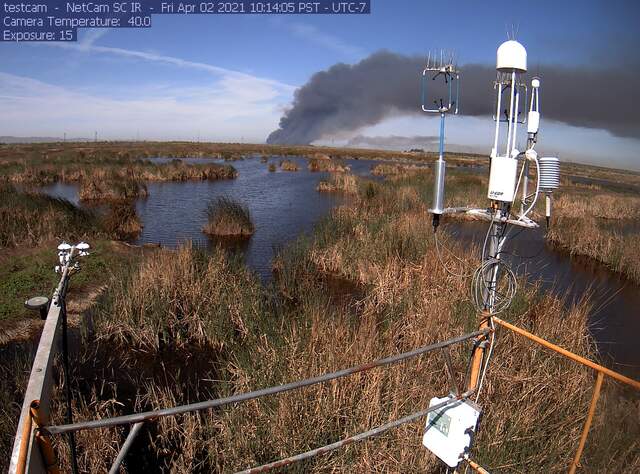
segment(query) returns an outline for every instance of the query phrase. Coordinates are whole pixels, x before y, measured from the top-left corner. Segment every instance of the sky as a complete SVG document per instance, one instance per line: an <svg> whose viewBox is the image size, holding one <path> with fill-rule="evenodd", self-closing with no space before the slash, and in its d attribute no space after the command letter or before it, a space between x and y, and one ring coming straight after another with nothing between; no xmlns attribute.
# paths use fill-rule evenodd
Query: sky
<svg viewBox="0 0 640 474"><path fill-rule="evenodd" d="M355 64L382 50L406 56L425 56L429 50L452 50L461 66L464 87L464 64L494 65L496 47L512 33L527 48L530 73L541 67L568 67L577 70L609 70L613 76L621 68L640 65L638 17L640 1L514 1L504 4L470 1L372 0L371 14L351 16L323 15L154 15L152 29L80 30L78 43L0 43L0 136L92 137L96 130L101 139L196 140L263 143L293 103L296 91L316 74L338 63ZM541 98L542 122L538 151L544 155L558 155L561 159L639 170L640 131L621 135L604 128L585 128L544 118L544 88L555 87L543 79ZM316 140L317 144L344 144L354 137L430 137L438 134L438 122L432 117L401 113L389 114L376 123ZM492 145L492 118L459 116L447 122L447 146L488 154ZM584 106L595 97L608 97L607 83L584 92ZM494 101L492 84L486 83L486 102ZM623 99L613 94L611 107L615 110ZM387 70L384 80L394 81L394 70ZM580 74L571 79L580 82Z"/></svg>

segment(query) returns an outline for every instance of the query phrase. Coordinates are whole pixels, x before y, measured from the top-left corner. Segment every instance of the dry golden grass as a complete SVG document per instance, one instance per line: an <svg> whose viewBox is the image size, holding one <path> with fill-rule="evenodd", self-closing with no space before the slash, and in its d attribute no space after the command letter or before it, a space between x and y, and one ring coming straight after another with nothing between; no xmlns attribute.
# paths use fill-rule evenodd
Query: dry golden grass
<svg viewBox="0 0 640 474"><path fill-rule="evenodd" d="M116 202L111 205L102 220L105 231L119 240L125 240L136 236L142 231L143 227L142 223L136 212L135 205L129 202Z"/></svg>
<svg viewBox="0 0 640 474"><path fill-rule="evenodd" d="M148 196L147 186L143 183L131 180L107 180L82 180L78 194L79 198L84 201L130 202L138 198L144 198Z"/></svg>
<svg viewBox="0 0 640 474"><path fill-rule="evenodd" d="M640 218L640 197L610 193L603 192L595 193L579 193L566 192L561 194L553 200L554 210L554 214L562 218L591 218L614 219L635 219Z"/></svg>
<svg viewBox="0 0 640 474"><path fill-rule="evenodd" d="M284 171L292 171L294 172L299 170L299 168L298 164L293 161L289 160L281 160L279 164L281 169Z"/></svg>
<svg viewBox="0 0 640 474"><path fill-rule="evenodd" d="M203 228L203 232L209 235L244 238L249 237L255 232L255 227L253 223L249 209L245 204L226 197L221 197L209 203L207 210L208 221Z"/></svg>
<svg viewBox="0 0 640 474"><path fill-rule="evenodd" d="M602 189L585 191L579 187L573 187L558 193L553 203L553 222L546 238L554 245L567 251L572 255L584 255L601 262L612 270L622 274L636 282L640 282L640 236L637 231L640 227L640 197L608 191Z"/></svg>
<svg viewBox="0 0 640 474"><path fill-rule="evenodd" d="M48 241L59 239L80 240L84 238L104 235L99 217L94 213L77 207L68 201L34 193L21 192L12 186L0 184L0 248L31 247L36 246Z"/></svg>
<svg viewBox="0 0 640 474"><path fill-rule="evenodd" d="M317 191L322 192L339 192L347 194L358 194L358 187L357 178L350 174L344 173L342 174L333 174L328 181L323 180L318 183Z"/></svg>
<svg viewBox="0 0 640 474"><path fill-rule="evenodd" d="M319 154L309 160L308 165L308 169L313 172L321 172L344 173L348 172L350 167L332 159L328 156L323 154Z"/></svg>

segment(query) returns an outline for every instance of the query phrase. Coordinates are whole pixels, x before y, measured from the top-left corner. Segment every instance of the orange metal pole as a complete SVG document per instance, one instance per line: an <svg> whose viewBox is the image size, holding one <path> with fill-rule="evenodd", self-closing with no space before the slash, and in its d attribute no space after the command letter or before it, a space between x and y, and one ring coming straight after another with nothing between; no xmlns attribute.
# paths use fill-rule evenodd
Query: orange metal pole
<svg viewBox="0 0 640 474"><path fill-rule="evenodd" d="M616 380L631 386L640 391L640 381L637 381L605 367L590 360L573 353L561 347L547 341L525 330L513 325L494 316L492 320L500 325L517 333L545 347L563 355L572 360L595 370Z"/></svg>
<svg viewBox="0 0 640 474"><path fill-rule="evenodd" d="M478 336L478 344L474 349L470 375L469 384L466 390L476 390L478 385L481 369L483 359L485 350L481 343L486 340L486 335ZM483 312L479 327L480 330L486 330L489 326L488 322L489 318L489 314Z"/></svg>
<svg viewBox="0 0 640 474"><path fill-rule="evenodd" d="M57 458L54 451L49 437L44 435L37 429L35 436L36 442L38 443L47 472L51 474L60 474ZM40 400L36 400L31 403L31 412L33 421L38 428L41 426L39 414Z"/></svg>
<svg viewBox="0 0 640 474"><path fill-rule="evenodd" d="M583 429L577 452L569 470L569 474L574 474L580 465L580 459L585 446L599 397L604 376L603 372L598 372L593 395L591 401L588 414Z"/></svg>
<svg viewBox="0 0 640 474"><path fill-rule="evenodd" d="M16 474L24 474L26 469L26 465L29 443L31 437L32 419L30 416L25 418L25 423L24 423L19 455L17 463Z"/></svg>
<svg viewBox="0 0 640 474"><path fill-rule="evenodd" d="M489 471L488 471L478 464L472 460L467 458L466 461L471 468L475 471L481 474L490 474Z"/></svg>

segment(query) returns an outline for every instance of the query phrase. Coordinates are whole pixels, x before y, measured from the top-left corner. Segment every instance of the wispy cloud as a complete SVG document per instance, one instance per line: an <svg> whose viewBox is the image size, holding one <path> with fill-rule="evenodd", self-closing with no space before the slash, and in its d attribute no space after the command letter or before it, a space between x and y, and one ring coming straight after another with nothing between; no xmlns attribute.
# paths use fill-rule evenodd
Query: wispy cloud
<svg viewBox="0 0 640 474"><path fill-rule="evenodd" d="M356 59L366 55L367 53L364 49L356 45L351 44L336 36L321 30L317 27L308 23L299 22L278 18L274 18L273 23L276 25L289 31L298 37L329 50L336 52L344 56Z"/></svg>
<svg viewBox="0 0 640 474"><path fill-rule="evenodd" d="M97 40L101 38L109 32L109 28L92 28L85 30L83 35L78 39L77 45L78 49L85 50L85 51L89 49L94 45Z"/></svg>
<svg viewBox="0 0 640 474"><path fill-rule="evenodd" d="M210 84L194 87L164 85L157 87L144 88L145 92L122 98L115 99L85 92L80 92L27 77L0 72L0 107L4 111L0 118L0 128L8 135L34 135L61 136L64 131L70 136L89 136L97 129L104 138L131 138L138 129L143 138L172 139L190 139L200 130L203 139L220 140L236 140L242 135L254 141L262 141L268 132L277 124L281 111L282 96L279 90L265 83L258 83L248 78L227 76Z"/></svg>
<svg viewBox="0 0 640 474"><path fill-rule="evenodd" d="M284 93L291 93L298 87L268 78L265 78L205 63L192 61L172 56L138 50L95 45L94 42L98 37L93 36L95 39L86 42L74 43L59 42L43 43L37 43L40 45L78 51L90 54L98 54L113 55L121 57L165 64L181 68L188 68L207 72L220 77L232 78L238 80L242 80L247 84L250 82L254 84L264 84L269 85L278 89Z"/></svg>

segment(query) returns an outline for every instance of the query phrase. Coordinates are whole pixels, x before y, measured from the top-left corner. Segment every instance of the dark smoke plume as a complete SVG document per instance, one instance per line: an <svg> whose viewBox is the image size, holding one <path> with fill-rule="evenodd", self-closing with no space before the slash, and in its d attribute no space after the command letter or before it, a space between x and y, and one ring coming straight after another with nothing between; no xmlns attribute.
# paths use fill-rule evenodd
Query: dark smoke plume
<svg viewBox="0 0 640 474"><path fill-rule="evenodd" d="M378 123L391 114L419 114L420 94L420 75L424 66L424 59L387 52L378 52L354 65L336 64L327 70L315 73L306 84L296 91L292 107L280 120L279 129L269 135L267 142L285 144L308 144L325 136L352 131ZM573 68L550 65L530 68L529 76L539 75L542 81L541 94L541 111L544 118L556 120L577 126L604 129L617 136L640 138L640 90L636 85L640 65L627 65L624 70ZM462 65L460 110L463 115L480 116L493 114L493 107L495 70L493 66L477 65Z"/></svg>

